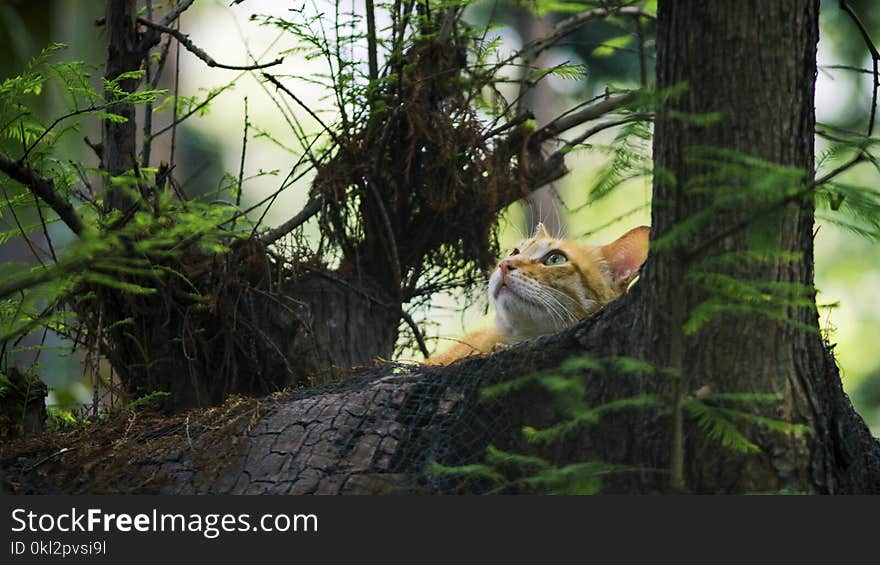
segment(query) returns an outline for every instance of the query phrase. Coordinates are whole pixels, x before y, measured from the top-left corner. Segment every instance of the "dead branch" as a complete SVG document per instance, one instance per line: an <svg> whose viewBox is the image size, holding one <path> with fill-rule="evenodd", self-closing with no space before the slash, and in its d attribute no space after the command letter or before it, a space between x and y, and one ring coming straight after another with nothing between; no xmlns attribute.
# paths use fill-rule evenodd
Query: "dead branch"
<svg viewBox="0 0 880 565"><path fill-rule="evenodd" d="M320 211L324 201L324 197L320 195L309 200L302 210L289 220L277 227L272 229L260 237L260 241L265 245L270 245L289 233L307 221Z"/></svg>
<svg viewBox="0 0 880 565"><path fill-rule="evenodd" d="M562 116L553 120L537 131L532 138L534 142L540 142L551 139L572 128L598 118L621 107L634 100L636 96L635 91L620 95L609 96L598 102L573 113Z"/></svg>
<svg viewBox="0 0 880 565"><path fill-rule="evenodd" d="M222 68L232 70L254 70L266 68L283 63L283 58L279 58L271 62L267 63L251 65L229 65L217 62L206 52L197 46L190 40L188 35L184 34L178 30L158 23L152 22L144 18L138 17L137 22L152 29L172 36L189 51L204 62L210 67Z"/></svg>
<svg viewBox="0 0 880 565"><path fill-rule="evenodd" d="M75 234L80 235L85 229L81 219L72 205L56 191L54 182L33 170L29 165L9 159L6 155L0 154L0 170L16 181L20 183L41 199L55 211L59 217Z"/></svg>
<svg viewBox="0 0 880 565"><path fill-rule="evenodd" d="M167 26L174 22L177 18L193 4L194 0L184 0L180 2L161 20L160 25Z"/></svg>

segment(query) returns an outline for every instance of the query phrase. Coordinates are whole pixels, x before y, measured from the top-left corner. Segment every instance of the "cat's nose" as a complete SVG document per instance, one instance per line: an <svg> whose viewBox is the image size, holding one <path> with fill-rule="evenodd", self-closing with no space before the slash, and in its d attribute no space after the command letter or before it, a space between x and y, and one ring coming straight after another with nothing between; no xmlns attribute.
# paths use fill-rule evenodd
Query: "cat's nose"
<svg viewBox="0 0 880 565"><path fill-rule="evenodd" d="M517 267L508 260L504 260L499 263L499 268L503 275L507 275L511 271L516 270Z"/></svg>

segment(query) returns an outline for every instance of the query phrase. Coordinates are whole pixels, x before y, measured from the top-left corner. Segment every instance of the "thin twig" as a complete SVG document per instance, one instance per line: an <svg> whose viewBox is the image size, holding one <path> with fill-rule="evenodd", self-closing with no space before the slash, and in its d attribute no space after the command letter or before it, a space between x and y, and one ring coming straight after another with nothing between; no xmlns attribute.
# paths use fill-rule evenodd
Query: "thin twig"
<svg viewBox="0 0 880 565"><path fill-rule="evenodd" d="M45 264L37 250L35 245L31 240L21 222L9 197L5 187L1 187L3 195L18 231L33 255L37 260L41 266L45 267Z"/></svg>
<svg viewBox="0 0 880 565"><path fill-rule="evenodd" d="M279 58L269 63L250 65L229 65L217 62L206 52L197 46L190 40L188 35L184 34L176 29L138 17L136 22L161 32L172 36L191 53L211 67L233 70L257 70L281 64L284 58Z"/></svg>
<svg viewBox="0 0 880 565"><path fill-rule="evenodd" d="M851 71L866 74L873 74L873 71L870 69L866 69L849 65L834 64L832 65L819 65L820 69L848 70Z"/></svg>
<svg viewBox="0 0 880 565"><path fill-rule="evenodd" d="M598 8L577 14L562 21L555 25L552 34L534 40L524 45L521 49L495 64L493 69L500 69L518 58L536 57L540 53L557 45L561 40L590 22L595 20L617 15L625 15L650 19L657 19L652 15L647 13L636 7L613 7L609 8Z"/></svg>
<svg viewBox="0 0 880 565"><path fill-rule="evenodd" d="M31 152L45 137L48 133L64 120L86 113L100 111L119 103L115 101L112 101L107 103L99 105L94 105L78 110L72 111L57 118L25 149L22 155L19 159L19 162L23 162Z"/></svg>
<svg viewBox="0 0 880 565"><path fill-rule="evenodd" d="M514 117L510 120L492 129L483 135L483 139L487 140L527 121L534 119L534 114L529 110L528 110Z"/></svg>
<svg viewBox="0 0 880 565"><path fill-rule="evenodd" d="M174 104L172 116L171 132L170 155L170 168L175 168L175 153L177 126L181 120L178 120L179 85L180 65L180 43L175 50L175 67L174 90ZM179 25L179 20L176 25Z"/></svg>
<svg viewBox="0 0 880 565"><path fill-rule="evenodd" d="M52 240L49 234L47 224L43 213L41 204L36 194L32 194L35 205L45 238L53 261L57 263L57 257Z"/></svg>
<svg viewBox="0 0 880 565"><path fill-rule="evenodd" d="M38 467L46 463L59 456L77 449L76 447L65 447L43 458L37 462L23 470L26 473L30 472L34 470Z"/></svg>
<svg viewBox="0 0 880 565"><path fill-rule="evenodd" d="M225 91L228 87L228 86L218 90L210 95L203 101L194 107L181 117L177 118L176 93L175 96L175 108L172 123L152 134L152 139L154 139L174 128L198 112L210 103L215 98Z"/></svg>
<svg viewBox="0 0 880 565"><path fill-rule="evenodd" d="M872 67L873 83L871 109L868 123L867 132L868 138L872 135L876 116L878 97L878 89L880 89L880 62L880 52L873 42L868 31L858 16L845 0L839 0L839 7L850 16L857 27L872 58Z"/></svg>
<svg viewBox="0 0 880 565"><path fill-rule="evenodd" d="M647 87L647 67L645 47L645 39L643 26L640 15L636 15L634 18L636 25L636 32L638 44L640 80L640 85L643 89Z"/></svg>
<svg viewBox="0 0 880 565"><path fill-rule="evenodd" d="M402 273L397 244L392 224L388 212L375 184L371 179L367 179L366 183L375 199L385 228L388 239L391 263L397 286L396 293L399 298L401 290L400 286L403 282Z"/></svg>
<svg viewBox="0 0 880 565"><path fill-rule="evenodd" d="M336 135L310 107L303 102L291 91L285 86L275 77L267 73L262 73L264 77L279 89L284 92L309 114L312 118L316 120L321 127L328 133L336 144L341 148L344 146Z"/></svg>
<svg viewBox="0 0 880 565"><path fill-rule="evenodd" d="M152 89L156 89L166 62L168 53L170 50L171 41L169 37L163 45L162 49L155 73L150 84Z"/></svg>
<svg viewBox="0 0 880 565"><path fill-rule="evenodd" d="M242 141L242 146L240 162L240 168L238 178L238 188L236 196L236 206L240 206L243 189L243 181L245 162L246 158L247 138L249 124L248 117L248 100L246 96L244 99L244 129Z"/></svg>
<svg viewBox="0 0 880 565"><path fill-rule="evenodd" d="M426 359L430 357L430 353L426 345L421 331L412 317L405 311L401 308L400 312L401 316L407 324L411 330L419 348L424 358Z"/></svg>
<svg viewBox="0 0 880 565"><path fill-rule="evenodd" d="M275 201L282 191L293 184L311 170L312 166L308 168L295 178L290 179L298 167L304 162L307 155L310 155L310 149L320 136L316 136L309 145L291 169L282 184L280 188L271 195L259 203L256 204L247 210L238 213L244 215L255 209L263 203L268 202L268 204L253 228L249 237L253 238ZM315 160L311 165L316 168L320 163ZM236 214L230 221L238 217Z"/></svg>
<svg viewBox="0 0 880 565"><path fill-rule="evenodd" d="M152 128L152 113L153 107L151 101L148 101L144 109L144 119L142 141L141 164L145 167L149 167L151 147L151 141L150 136ZM143 57L146 83L152 85L153 79L152 70L152 63L150 55L151 46L146 49ZM147 0L146 4L147 14L147 19L152 21L152 0Z"/></svg>

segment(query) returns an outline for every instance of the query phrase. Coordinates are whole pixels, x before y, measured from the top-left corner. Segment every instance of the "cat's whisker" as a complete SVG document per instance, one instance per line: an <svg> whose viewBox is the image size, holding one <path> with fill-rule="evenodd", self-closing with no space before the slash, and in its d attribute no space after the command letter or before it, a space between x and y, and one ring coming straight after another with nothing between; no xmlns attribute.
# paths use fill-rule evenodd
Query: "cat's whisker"
<svg viewBox="0 0 880 565"><path fill-rule="evenodd" d="M511 227L515 232L519 240L525 240L526 237L519 223L511 220L508 218L506 222L507 226Z"/></svg>
<svg viewBox="0 0 880 565"><path fill-rule="evenodd" d="M557 291L551 287L543 286L537 288L537 295L547 307L550 312L560 321L560 328L566 327L572 322L577 320L572 311L562 303L559 299L554 296L549 291Z"/></svg>
<svg viewBox="0 0 880 565"><path fill-rule="evenodd" d="M578 318L573 311L573 309L565 305L562 300L553 295L558 295L567 302L574 302L569 296L555 288L547 286L541 288L546 294L547 297L557 304L564 314L569 324L577 322Z"/></svg>
<svg viewBox="0 0 880 565"><path fill-rule="evenodd" d="M558 311L556 306L552 301L551 303L552 296L543 292L543 288L540 286L533 286L529 288L534 292L529 292L529 298L538 303L553 317L555 326L555 321L558 320L560 328L565 326L565 319L560 311Z"/></svg>

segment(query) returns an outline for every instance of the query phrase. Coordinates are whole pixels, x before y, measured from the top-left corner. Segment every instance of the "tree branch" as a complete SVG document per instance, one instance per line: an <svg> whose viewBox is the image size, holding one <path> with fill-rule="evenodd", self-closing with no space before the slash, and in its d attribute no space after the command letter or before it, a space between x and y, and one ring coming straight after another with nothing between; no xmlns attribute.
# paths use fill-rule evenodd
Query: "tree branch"
<svg viewBox="0 0 880 565"><path fill-rule="evenodd" d="M193 4L194 0L184 0L180 2L161 20L160 25L164 26L168 26L172 23L185 11Z"/></svg>
<svg viewBox="0 0 880 565"><path fill-rule="evenodd" d="M260 237L260 241L265 245L270 245L289 233L307 221L319 212L324 202L324 197L320 195L309 200L300 212L290 219L281 225L268 231Z"/></svg>
<svg viewBox="0 0 880 565"><path fill-rule="evenodd" d="M197 46L190 40L188 35L184 34L178 30L158 23L152 22L144 18L138 17L137 22L157 31L173 36L182 45L189 51L204 62L210 67L222 68L232 70L254 70L261 69L277 65L283 63L283 58L279 58L269 63L250 65L230 65L219 63L215 60L206 52Z"/></svg>
<svg viewBox="0 0 880 565"><path fill-rule="evenodd" d="M373 0L366 0L367 37L368 45L368 61L369 77L371 81L377 80L378 76L377 43L376 31L375 12Z"/></svg>
<svg viewBox="0 0 880 565"><path fill-rule="evenodd" d="M607 129L628 123L640 121L652 121L652 115L639 113L617 119L605 121L597 124L571 140L564 143L563 147L553 153L547 160L551 160L558 155L561 157L571 149L580 144L590 137L598 133Z"/></svg>
<svg viewBox="0 0 880 565"><path fill-rule="evenodd" d="M598 8L577 14L558 23L550 35L536 40L530 45L525 46L519 54L532 53L536 55L555 45L565 37L581 28L587 23L594 20L616 15L622 15L655 19L652 15L647 13L636 7L619 7L615 8Z"/></svg>
<svg viewBox="0 0 880 565"><path fill-rule="evenodd" d="M579 111L562 116L553 120L537 131L532 137L533 142L542 142L552 138L572 128L600 117L621 107L634 100L636 96L635 91L620 95L609 96L598 102L586 107Z"/></svg>
<svg viewBox="0 0 880 565"><path fill-rule="evenodd" d="M185 114L173 120L171 124L169 124L151 135L151 140L171 130L189 118L197 113L210 103L215 98L225 91L228 86L217 90L208 96L200 103L195 106Z"/></svg>
<svg viewBox="0 0 880 565"><path fill-rule="evenodd" d="M6 156L0 153L0 170L16 181L20 183L41 199L58 214L59 218L76 234L80 235L85 229L81 219L72 205L57 193L53 181L34 171L29 165L11 160Z"/></svg>

